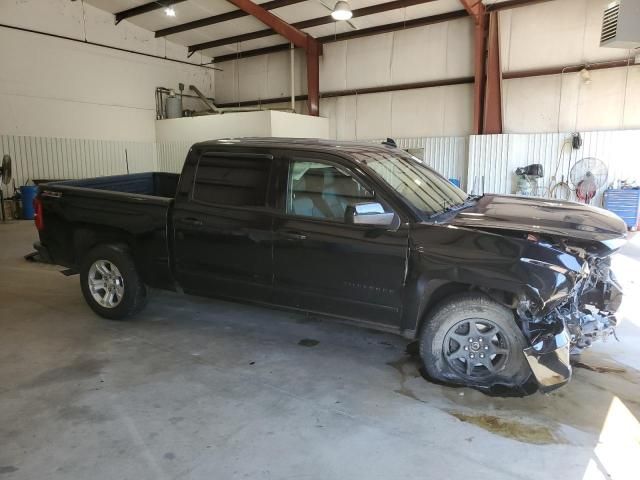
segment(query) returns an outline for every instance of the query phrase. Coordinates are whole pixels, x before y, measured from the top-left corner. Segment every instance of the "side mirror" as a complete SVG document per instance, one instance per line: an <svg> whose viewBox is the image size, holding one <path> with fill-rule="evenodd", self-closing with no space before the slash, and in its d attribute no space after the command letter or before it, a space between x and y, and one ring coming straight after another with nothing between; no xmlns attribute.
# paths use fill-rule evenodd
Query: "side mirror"
<svg viewBox="0 0 640 480"><path fill-rule="evenodd" d="M398 217L392 212L385 212L383 207L380 203L374 202L367 203L361 203L349 206L347 208L345 212L345 224L362 225L389 228L394 226Z"/></svg>

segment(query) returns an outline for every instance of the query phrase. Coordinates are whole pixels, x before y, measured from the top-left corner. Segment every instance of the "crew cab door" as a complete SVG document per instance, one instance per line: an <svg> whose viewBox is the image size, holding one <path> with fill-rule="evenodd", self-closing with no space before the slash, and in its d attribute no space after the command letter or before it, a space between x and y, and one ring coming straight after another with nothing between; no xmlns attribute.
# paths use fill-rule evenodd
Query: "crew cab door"
<svg viewBox="0 0 640 480"><path fill-rule="evenodd" d="M267 207L267 202L273 159L272 155L261 153L243 153L219 151L192 152L186 161L192 163L185 169L179 187L173 214L174 236L174 269L177 280L186 292L204 295L236 297L249 300L270 301L272 278L271 233L274 210Z"/></svg>
<svg viewBox="0 0 640 480"><path fill-rule="evenodd" d="M408 229L403 227L392 229L344 223L347 206L365 202L382 202L387 212L388 204L336 157L322 154L284 154L279 161L280 212L274 220L274 302L299 308L390 325L398 325L402 311L402 297L407 265L408 241Z"/></svg>

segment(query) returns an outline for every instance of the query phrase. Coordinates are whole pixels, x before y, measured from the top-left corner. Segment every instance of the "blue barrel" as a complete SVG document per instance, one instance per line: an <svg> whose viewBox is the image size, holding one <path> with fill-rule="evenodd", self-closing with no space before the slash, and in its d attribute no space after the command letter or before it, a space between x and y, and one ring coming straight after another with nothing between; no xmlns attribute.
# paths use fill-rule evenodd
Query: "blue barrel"
<svg viewBox="0 0 640 480"><path fill-rule="evenodd" d="M34 218L34 211L33 202L38 192L38 186L21 186L20 189L22 204L22 219L33 220Z"/></svg>

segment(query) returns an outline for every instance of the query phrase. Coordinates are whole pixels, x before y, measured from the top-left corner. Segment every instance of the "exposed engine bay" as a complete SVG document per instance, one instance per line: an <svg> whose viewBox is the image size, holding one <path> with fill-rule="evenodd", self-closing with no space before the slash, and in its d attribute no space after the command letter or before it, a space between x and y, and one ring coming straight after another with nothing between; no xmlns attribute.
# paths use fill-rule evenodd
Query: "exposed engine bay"
<svg viewBox="0 0 640 480"><path fill-rule="evenodd" d="M582 267L579 271L570 271L554 265L550 265L551 269L557 272L558 276L567 280L565 294L560 288L544 307L536 306L528 299L521 299L516 310L521 322L523 332L532 346L524 352L542 389L550 390L564 383L571 375L569 356L578 355L596 341L605 341L611 337L617 338L615 332L617 322L615 314L620 306L622 298L622 290L611 269L611 255L614 250L600 248L592 249L568 245L567 240L543 245L568 253L577 260ZM538 242L540 238L529 235L529 240Z"/></svg>
<svg viewBox="0 0 640 480"><path fill-rule="evenodd" d="M615 336L615 329L617 322L615 314L619 307L622 299L622 291L611 270L611 258L586 257L586 261L589 268L584 277L579 280L570 298L562 305L556 308L556 315L563 320L570 334L572 355L580 354L585 348L590 347L593 341L605 341L611 336Z"/></svg>
<svg viewBox="0 0 640 480"><path fill-rule="evenodd" d="M566 246L566 251L580 258L583 262L583 267L580 275L576 276L575 286L570 295L547 315L546 322L553 322L562 321L569 332L571 344L571 354L576 355L591 346L592 342L600 340L605 341L611 336L615 336L615 329L617 322L615 314L619 307L622 299L622 291L611 270L611 259L610 255L602 257L595 254L589 254L585 249L576 247Z"/></svg>

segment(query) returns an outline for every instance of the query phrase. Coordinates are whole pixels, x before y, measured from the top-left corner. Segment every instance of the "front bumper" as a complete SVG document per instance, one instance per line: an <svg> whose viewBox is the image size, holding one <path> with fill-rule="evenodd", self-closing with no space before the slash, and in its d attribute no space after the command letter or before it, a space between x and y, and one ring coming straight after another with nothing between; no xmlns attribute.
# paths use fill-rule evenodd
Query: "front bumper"
<svg viewBox="0 0 640 480"><path fill-rule="evenodd" d="M525 349L523 351L539 387L539 390L543 392L549 392L565 384L570 380L572 372L570 361L570 337L565 327L559 334L547 336L532 346Z"/></svg>

